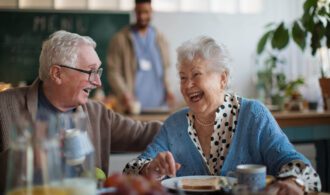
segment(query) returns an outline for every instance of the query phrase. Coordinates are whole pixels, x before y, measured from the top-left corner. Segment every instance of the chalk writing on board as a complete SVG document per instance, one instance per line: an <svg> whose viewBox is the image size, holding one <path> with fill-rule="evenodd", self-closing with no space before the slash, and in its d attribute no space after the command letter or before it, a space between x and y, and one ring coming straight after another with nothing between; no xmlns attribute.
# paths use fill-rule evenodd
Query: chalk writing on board
<svg viewBox="0 0 330 195"><path fill-rule="evenodd" d="M33 32L46 32L50 33L53 32L58 29L61 29L69 31L75 31L79 34L84 34L87 32L88 28L88 24L84 23L84 22L81 18L69 16L67 17L62 17L60 18L56 15L52 15L48 16L35 16L33 19Z"/></svg>

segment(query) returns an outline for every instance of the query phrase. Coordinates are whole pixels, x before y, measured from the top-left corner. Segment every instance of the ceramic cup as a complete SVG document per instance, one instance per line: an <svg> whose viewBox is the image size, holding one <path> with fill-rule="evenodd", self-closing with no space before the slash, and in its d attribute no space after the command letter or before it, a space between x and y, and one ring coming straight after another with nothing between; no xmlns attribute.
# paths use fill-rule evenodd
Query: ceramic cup
<svg viewBox="0 0 330 195"><path fill-rule="evenodd" d="M264 189L266 185L266 166L262 165L252 164L241 164L243 165L238 165L236 168L236 172L230 172L229 171L228 176L236 176L237 178L237 183L242 185L246 185L252 191L258 191Z"/></svg>
<svg viewBox="0 0 330 195"><path fill-rule="evenodd" d="M130 110L131 114L137 115L141 113L141 103L137 101L134 101L130 106Z"/></svg>

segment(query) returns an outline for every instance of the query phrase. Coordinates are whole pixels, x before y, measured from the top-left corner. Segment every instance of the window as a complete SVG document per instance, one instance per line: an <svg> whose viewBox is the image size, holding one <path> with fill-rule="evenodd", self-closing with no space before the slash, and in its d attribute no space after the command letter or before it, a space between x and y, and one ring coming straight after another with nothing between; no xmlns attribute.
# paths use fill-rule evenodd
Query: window
<svg viewBox="0 0 330 195"><path fill-rule="evenodd" d="M19 8L36 8L45 9L49 9L53 8L53 1L51 0L19 0Z"/></svg>
<svg viewBox="0 0 330 195"><path fill-rule="evenodd" d="M116 10L119 6L119 0L89 0L88 3L88 7L89 9L98 10L105 10L107 9L112 10Z"/></svg>
<svg viewBox="0 0 330 195"><path fill-rule="evenodd" d="M153 8L155 11L166 12L211 12L215 13L238 14L236 13L249 14L258 13L262 11L263 5L263 0L152 0ZM101 10L131 11L134 7L134 0L65 0L0 0L0 8L37 8L62 9Z"/></svg>
<svg viewBox="0 0 330 195"><path fill-rule="evenodd" d="M17 8L17 1L15 0L1 0L0 3L0 8Z"/></svg>
<svg viewBox="0 0 330 195"><path fill-rule="evenodd" d="M54 0L54 8L57 9L88 9L87 2L89 0L69 0L71 1L63 0ZM30 1L32 0L28 0Z"/></svg>

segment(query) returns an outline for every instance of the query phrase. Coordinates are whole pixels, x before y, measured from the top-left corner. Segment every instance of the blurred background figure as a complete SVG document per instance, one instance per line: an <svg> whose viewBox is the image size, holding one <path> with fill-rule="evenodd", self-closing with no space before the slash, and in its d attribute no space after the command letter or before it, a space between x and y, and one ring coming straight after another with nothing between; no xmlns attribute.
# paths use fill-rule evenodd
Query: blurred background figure
<svg viewBox="0 0 330 195"><path fill-rule="evenodd" d="M107 56L108 70L108 79L111 87L123 107L123 111L131 113L136 111L136 107L141 107L142 110L147 109L173 107L175 101L174 96L169 87L167 79L167 71L170 64L168 46L164 36L154 27L150 25L152 11L151 0L135 0L135 9L136 21L135 23L125 27L112 38Z"/></svg>

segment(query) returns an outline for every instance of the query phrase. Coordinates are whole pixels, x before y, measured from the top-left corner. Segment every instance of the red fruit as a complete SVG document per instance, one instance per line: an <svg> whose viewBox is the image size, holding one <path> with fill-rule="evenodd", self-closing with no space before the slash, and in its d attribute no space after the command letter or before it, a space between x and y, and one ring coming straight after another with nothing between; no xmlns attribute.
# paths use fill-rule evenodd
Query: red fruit
<svg viewBox="0 0 330 195"><path fill-rule="evenodd" d="M124 177L123 175L119 173L116 173L112 175L105 180L103 186L106 187L116 187L121 183L123 182L125 178Z"/></svg>
<svg viewBox="0 0 330 195"><path fill-rule="evenodd" d="M151 187L149 182L144 178L140 176L132 176L130 179L130 184L138 193L139 194L144 194L151 190Z"/></svg>

